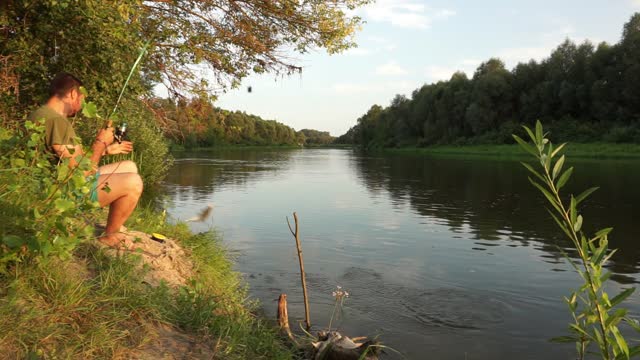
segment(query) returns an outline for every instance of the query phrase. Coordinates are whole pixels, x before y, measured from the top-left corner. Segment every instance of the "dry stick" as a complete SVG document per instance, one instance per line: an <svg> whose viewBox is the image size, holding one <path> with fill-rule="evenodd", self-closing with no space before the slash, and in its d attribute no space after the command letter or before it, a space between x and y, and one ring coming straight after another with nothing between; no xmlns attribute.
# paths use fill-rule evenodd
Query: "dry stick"
<svg viewBox="0 0 640 360"><path fill-rule="evenodd" d="M295 222L295 233L292 229L287 216L287 222L289 229L294 237L296 241L298 255L300 267L302 287L303 287L303 293L305 309L305 319L307 327L306 329L309 330L311 326L309 314L309 308L306 283L306 278L304 268L303 258L301 246L299 238L299 234L298 219L295 211L293 214Z"/></svg>

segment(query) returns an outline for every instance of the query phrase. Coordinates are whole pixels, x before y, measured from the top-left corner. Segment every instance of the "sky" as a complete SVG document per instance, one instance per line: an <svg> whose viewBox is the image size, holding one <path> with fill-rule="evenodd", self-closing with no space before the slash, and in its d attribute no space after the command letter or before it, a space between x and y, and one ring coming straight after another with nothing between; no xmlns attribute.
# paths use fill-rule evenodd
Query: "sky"
<svg viewBox="0 0 640 360"><path fill-rule="evenodd" d="M443 1L421 0L378 0L373 4L356 11L366 22L355 38L358 47L336 55L329 55L321 50L297 56L297 63L303 67L302 73L286 77L276 77L272 74L252 75L244 79L240 87L220 95L215 105L224 109L245 111L268 120L276 120L298 130L306 128L329 132L334 136L343 135L374 104L388 106L395 95L400 94L410 97L412 92L423 85L449 79L456 70L465 71L470 78L478 65L492 57L499 57L510 70L518 63L532 59L541 60L549 56L552 50L567 38L579 43L588 39L595 44L604 41L611 44L619 42L623 26L635 12L640 12L640 0L512 0L453 0Z"/></svg>

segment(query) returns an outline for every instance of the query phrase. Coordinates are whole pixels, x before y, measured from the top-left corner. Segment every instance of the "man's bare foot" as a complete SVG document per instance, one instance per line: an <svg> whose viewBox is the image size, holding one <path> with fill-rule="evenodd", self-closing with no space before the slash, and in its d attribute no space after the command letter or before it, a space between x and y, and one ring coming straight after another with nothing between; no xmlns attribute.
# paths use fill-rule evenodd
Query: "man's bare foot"
<svg viewBox="0 0 640 360"><path fill-rule="evenodd" d="M101 243L112 248L122 250L134 250L135 247L132 241L127 238L124 234L117 233L108 234L103 236L98 239Z"/></svg>

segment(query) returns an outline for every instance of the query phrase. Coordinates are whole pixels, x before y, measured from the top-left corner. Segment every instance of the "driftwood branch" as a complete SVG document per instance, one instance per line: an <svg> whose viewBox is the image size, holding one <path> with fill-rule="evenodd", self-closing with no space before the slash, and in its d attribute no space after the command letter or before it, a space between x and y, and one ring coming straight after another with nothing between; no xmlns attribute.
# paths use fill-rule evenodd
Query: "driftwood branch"
<svg viewBox="0 0 640 360"><path fill-rule="evenodd" d="M299 238L299 227L298 218L296 212L294 212L293 215L295 222L295 232L291 227L288 217L287 218L287 223L291 232L294 237L296 241L297 250L299 261L300 266L301 280L303 289L303 293L305 309L305 318L307 331L311 328L308 299L306 283L306 277L304 269L303 255Z"/></svg>
<svg viewBox="0 0 640 360"><path fill-rule="evenodd" d="M287 295L283 293L279 297L278 302L278 306L277 317L280 329L280 330L284 332L294 344L299 345L295 339L290 329L288 318L287 299L286 301Z"/></svg>

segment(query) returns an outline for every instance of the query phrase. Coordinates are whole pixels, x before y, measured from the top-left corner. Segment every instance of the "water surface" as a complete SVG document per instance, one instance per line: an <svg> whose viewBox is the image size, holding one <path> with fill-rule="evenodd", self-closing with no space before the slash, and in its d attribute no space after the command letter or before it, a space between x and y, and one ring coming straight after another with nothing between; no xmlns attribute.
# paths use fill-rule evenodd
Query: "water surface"
<svg viewBox="0 0 640 360"><path fill-rule="evenodd" d="M562 299L580 282L558 250L569 245L548 215L541 195L528 183L526 171L517 160L468 157L440 157L401 155L362 155L348 150L310 149L304 150L231 150L180 154L164 185L168 198L166 205L173 218L185 220L195 215L208 204L214 204L213 216L204 223L191 223L194 231L204 231L213 227L222 233L226 244L238 254L236 269L247 278L252 296L260 300L267 316L275 318L277 295L288 293L290 322L305 319L295 242L287 226L286 217L298 213L309 292L312 324L327 327L335 304L331 294L338 284L351 293L332 325L352 336L375 336L410 359L574 359L574 347L548 343L550 337L564 335L570 316ZM585 160L570 162L577 169L567 190L577 193L595 184L601 188L585 203L584 214L587 231L613 225L612 246L621 249L609 266L614 273L609 288L614 292L636 284L640 254L632 208L640 199L639 161ZM640 296L635 295L625 304L636 314L640 308ZM400 358L391 352L387 358Z"/></svg>

